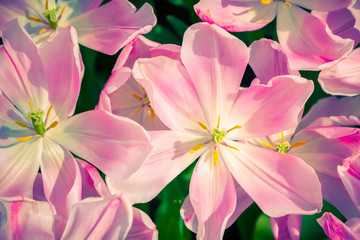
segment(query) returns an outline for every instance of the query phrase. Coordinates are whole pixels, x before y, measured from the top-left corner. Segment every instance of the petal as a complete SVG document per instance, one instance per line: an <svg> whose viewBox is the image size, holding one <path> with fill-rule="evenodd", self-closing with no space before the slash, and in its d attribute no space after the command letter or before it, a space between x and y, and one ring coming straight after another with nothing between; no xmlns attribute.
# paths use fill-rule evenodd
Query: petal
<svg viewBox="0 0 360 240"><path fill-rule="evenodd" d="M200 158L195 168L191 178L189 193L190 200L198 220L197 239L222 239L228 221L235 209L236 205L236 193L233 178L230 173L226 168L220 151L219 158L219 162L214 166L212 149L205 152Z"/></svg>
<svg viewBox="0 0 360 240"><path fill-rule="evenodd" d="M85 159L94 165L106 174L115 177L129 177L133 172L139 168L149 153L151 149L148 135L142 127L129 119L116 116L103 111L93 110L76 115L60 123L53 129L48 132L48 136L75 154Z"/></svg>
<svg viewBox="0 0 360 240"><path fill-rule="evenodd" d="M220 145L220 149L227 166L236 180L264 212L271 217L280 217L289 214L312 214L320 211L322 205L321 186L314 170L300 159L291 155L279 153L261 148L232 141L229 145L236 147L241 151L237 151Z"/></svg>
<svg viewBox="0 0 360 240"><path fill-rule="evenodd" d="M26 15L27 4L22 0L16 0L10 1L4 0L0 0L0 25L1 27L3 25L13 19ZM2 30L0 26L0 34L1 34Z"/></svg>
<svg viewBox="0 0 360 240"><path fill-rule="evenodd" d="M359 49L356 49L347 56L339 61L333 66L329 68L322 70L319 75L318 80L324 91L330 94L335 95L354 96L360 94L360 84L358 78L360 71L360 53Z"/></svg>
<svg viewBox="0 0 360 240"><path fill-rule="evenodd" d="M321 99L315 104L314 104L310 110L302 120L299 125L298 131L305 128L321 126L342 125L349 126L360 125L359 117L360 109L360 96L355 97L348 97L340 98L332 97Z"/></svg>
<svg viewBox="0 0 360 240"><path fill-rule="evenodd" d="M133 207L133 211L134 217L132 226L126 237L127 240L154 240L158 239L158 232L155 225L152 221L150 217L145 213L139 209Z"/></svg>
<svg viewBox="0 0 360 240"><path fill-rule="evenodd" d="M324 12L333 11L344 8L348 6L352 3L352 0L318 0L314 1L302 0L289 0L290 3L293 3L305 8L313 10L322 11Z"/></svg>
<svg viewBox="0 0 360 240"><path fill-rule="evenodd" d="M356 207L360 213L360 172L357 170L351 165L349 166L340 166L338 167L338 171L340 178L344 185L349 195ZM356 159L357 163L360 160Z"/></svg>
<svg viewBox="0 0 360 240"><path fill-rule="evenodd" d="M255 85L241 91L234 105L226 127L228 129L236 125L241 125L243 128L231 132L227 137L234 139L247 139L271 135L294 127L298 122L298 115L302 110L306 101L313 90L313 82L300 77L299 76L281 76L271 79L267 85Z"/></svg>
<svg viewBox="0 0 360 240"><path fill-rule="evenodd" d="M338 59L349 53L353 47L353 41L349 39L343 39L335 35L331 34L327 27L323 22L304 10L294 5L289 8L284 4L280 4L278 9L277 26L277 31L279 40L284 52L288 57L290 66L292 69L311 70L317 70L327 67L323 64L329 63ZM305 28L302 26L308 26Z"/></svg>
<svg viewBox="0 0 360 240"><path fill-rule="evenodd" d="M104 181L96 168L90 164L86 162L79 159L75 159L78 163L82 178L82 199L84 199L88 197L95 197L111 195Z"/></svg>
<svg viewBox="0 0 360 240"><path fill-rule="evenodd" d="M0 147L0 183L1 187L0 192L0 196L23 196L32 198L33 192L33 186L37 173L39 169L39 161L41 156L42 148L42 138L34 138L23 142L19 142L19 143L4 147Z"/></svg>
<svg viewBox="0 0 360 240"><path fill-rule="evenodd" d="M287 57L283 52L280 45L276 42L272 40L268 39L261 39L253 42L249 47L250 51L250 55L249 64L253 70L256 76L260 79L262 84L266 84L272 78L281 75L293 75L300 76L299 72L294 70L290 69Z"/></svg>
<svg viewBox="0 0 360 240"><path fill-rule="evenodd" d="M258 1L246 1L214 0L202 0L194 6L195 10L198 15L203 21L211 24L215 24L223 28L228 31L238 32L245 31L251 31L259 29L263 27L274 19L276 14L276 10L277 4L274 2L266 5L262 4Z"/></svg>
<svg viewBox="0 0 360 240"><path fill-rule="evenodd" d="M68 25L71 25L75 27L78 33L80 43L95 50L108 54L115 54L120 49L132 40L139 34L144 34L150 31L155 24L156 20L152 7L146 3L138 10L128 1L117 0L113 0L97 8L91 10L79 16L68 21Z"/></svg>
<svg viewBox="0 0 360 240"><path fill-rule="evenodd" d="M149 59L141 59L136 62L133 69L133 76L144 88L150 100L152 106L162 122L168 127L173 130L182 130L189 131L189 129L202 130L197 122L199 121L206 122L197 93L191 80L186 70L180 61L161 56Z"/></svg>
<svg viewBox="0 0 360 240"><path fill-rule="evenodd" d="M123 192L127 194L133 203L141 203L150 201L169 183L179 174L192 163L195 159L199 157L206 148L206 146L191 154L190 150L198 144L207 141L203 137L187 133L170 131L151 131L150 133L151 142L154 147L149 156L139 170L134 173L130 178L124 179L117 179L107 176L106 181L111 193L116 194ZM153 174L155 170L158 174Z"/></svg>
<svg viewBox="0 0 360 240"><path fill-rule="evenodd" d="M12 198L1 198L0 201L5 207L7 212L8 218L8 224L3 227L5 228L0 228L0 239L25 239L31 237L35 239L55 239L53 229L55 219L50 205L46 202L34 201L34 200L22 197L14 197Z"/></svg>
<svg viewBox="0 0 360 240"><path fill-rule="evenodd" d="M56 120L63 120L69 117L73 114L78 97L82 78L84 71L84 67L81 58L75 29L68 27L65 28L59 27L51 38L42 43L40 49L39 48L41 58L45 67L44 68L46 78L48 83L49 95L49 100L50 104L55 104L53 109L57 118L51 117L55 114L51 114L49 119L50 123Z"/></svg>
<svg viewBox="0 0 360 240"><path fill-rule="evenodd" d="M271 225L275 240L281 240L285 239L298 240L300 239L300 236L302 216L300 215L287 215L282 217L276 218L270 218Z"/></svg>
<svg viewBox="0 0 360 240"><path fill-rule="evenodd" d="M188 71L200 100L209 127L215 127L219 116L226 120L236 97L240 83L249 59L249 51L244 43L216 25L211 25L204 23L199 23L191 26L184 34L183 46L181 50L181 58L184 65Z"/></svg>
<svg viewBox="0 0 360 240"><path fill-rule="evenodd" d="M62 239L125 239L128 232L132 224L133 215L132 206L125 196L123 194L117 197L115 196L109 196L101 198L88 198L74 205L71 211Z"/></svg>
<svg viewBox="0 0 360 240"><path fill-rule="evenodd" d="M15 91L16 88L19 93L7 97L18 107L20 111L26 114L31 110L27 102L31 99L34 109L46 109L50 106L46 104L48 101L47 82L42 68L42 64L38 50L35 44L25 30L20 24L18 20L14 20L4 25L2 38L4 43L5 50L12 62L13 66L16 70L16 75L13 69L11 74L8 69L6 74L12 77L8 80L16 79L9 91ZM15 97L20 93L25 96L26 100L22 97L17 101ZM5 86L0 88L7 94L6 81Z"/></svg>
<svg viewBox="0 0 360 240"><path fill-rule="evenodd" d="M44 191L46 198L54 207L57 215L60 215L66 218L68 217L72 205L80 201L81 199L81 177L78 165L75 160L69 152L61 146L48 138L44 138L43 143L43 150L40 165L44 187Z"/></svg>
<svg viewBox="0 0 360 240"><path fill-rule="evenodd" d="M327 212L325 213L324 213L322 217L317 220L324 230L325 234L331 239L341 239L354 240L359 239L360 235L359 233L357 233L349 227L347 226L343 223L331 213ZM360 219L358 218L355 220L359 223Z"/></svg>
<svg viewBox="0 0 360 240"><path fill-rule="evenodd" d="M359 7L355 8L353 7L351 8L345 8L331 12L312 11L312 14L316 17L320 19L328 25L332 33L341 37L345 39L350 38L355 41L354 46L355 46L360 42L360 38L359 23L360 19L357 20L356 17L360 13L358 9ZM359 1L357 4L360 4ZM354 6L356 5L355 2Z"/></svg>

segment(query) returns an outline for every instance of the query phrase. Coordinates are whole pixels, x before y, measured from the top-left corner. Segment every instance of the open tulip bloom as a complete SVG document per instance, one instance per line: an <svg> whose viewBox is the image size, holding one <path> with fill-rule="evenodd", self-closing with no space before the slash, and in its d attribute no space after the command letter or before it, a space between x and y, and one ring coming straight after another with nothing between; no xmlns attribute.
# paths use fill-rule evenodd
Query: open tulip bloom
<svg viewBox="0 0 360 240"><path fill-rule="evenodd" d="M150 31L156 23L156 18L150 5L146 3L137 11L131 3L126 0L113 0L101 6L102 0L96 0L92 1L82 0L73 1L69 0L14 0L10 1L6 0L0 0L0 26L15 18L19 19L25 28L36 43L40 43L45 40L54 33L57 27L69 26L73 26L78 33L79 43L85 46L107 54L114 54L120 49L132 40L139 34L144 34Z"/></svg>
<svg viewBox="0 0 360 240"><path fill-rule="evenodd" d="M325 23L308 12L304 9L314 10L327 12L337 10L349 6L352 0L250 0L201 0L194 7L196 12L203 21L216 24L229 31L239 32L256 30L262 28L276 17L276 23L278 39L289 59L290 65L292 69L301 70L315 70L322 69L351 51L353 47L353 41L349 39L344 39L331 33Z"/></svg>
<svg viewBox="0 0 360 240"><path fill-rule="evenodd" d="M42 43L38 48L17 20L13 20L4 26L3 33L4 45L0 47L0 88L2 95L0 95L0 196L19 196L32 197L34 181L40 167L43 180L46 199L55 207L57 214L66 214L73 203L81 200L81 178L78 167L71 152L87 160L109 176L118 177L128 177L140 166L148 154L151 148L148 135L140 125L128 119L111 115L103 111L96 110L82 113L70 118L74 111L80 88L83 72L83 67L80 55L76 34L72 27L59 28L52 37Z"/></svg>
<svg viewBox="0 0 360 240"><path fill-rule="evenodd" d="M249 56L248 50L244 43L217 26L204 23L199 23L190 27L185 33L179 60L163 56L147 59L140 59L134 64L133 75L141 83L148 95L153 107L161 120L170 130L148 132L154 148L142 167L125 181L118 181L108 175L107 182L110 190L128 193L132 202L145 202L151 200L174 178L199 157L192 175L188 200L183 205L185 224L192 230L198 232L198 239L220 239L226 229L253 200L267 214L276 218L288 214L314 214L322 208L322 198L319 181L314 170L301 160L290 155L273 152L243 143L247 139L264 136L294 127L297 121L297 117L307 99L313 90L312 82L297 76L282 76L273 78L267 85L254 85L247 89L239 87Z"/></svg>

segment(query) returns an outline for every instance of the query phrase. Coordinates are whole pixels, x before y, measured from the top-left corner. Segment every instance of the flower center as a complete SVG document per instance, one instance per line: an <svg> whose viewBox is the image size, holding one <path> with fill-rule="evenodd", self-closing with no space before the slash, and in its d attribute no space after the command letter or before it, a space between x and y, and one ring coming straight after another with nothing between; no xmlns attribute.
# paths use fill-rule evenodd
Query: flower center
<svg viewBox="0 0 360 240"><path fill-rule="evenodd" d="M273 1L271 0L260 0L261 4L266 5L271 3ZM291 7L291 4L288 2L284 0L273 0L275 1L279 1L284 2L287 7Z"/></svg>
<svg viewBox="0 0 360 240"><path fill-rule="evenodd" d="M214 142L217 143L222 143L223 141L223 139L227 134L228 133L226 129L224 129L224 128L220 130L219 128L214 128L212 133L213 139Z"/></svg>
<svg viewBox="0 0 360 240"><path fill-rule="evenodd" d="M145 96L141 97L134 93L131 94L133 97L141 101L142 103L142 104L139 109L135 112L135 115L139 113L145 106L148 106L150 109L151 118L154 119L155 117L155 112L151 106L150 103L150 101L145 91L144 90L144 95Z"/></svg>
<svg viewBox="0 0 360 240"><path fill-rule="evenodd" d="M276 143L275 146L277 152L283 153L287 153L287 152L290 148L291 146L289 142L287 141L280 143Z"/></svg>
<svg viewBox="0 0 360 240"><path fill-rule="evenodd" d="M304 145L308 143L304 142L296 142L292 144L291 145L288 141L284 141L284 134L285 133L281 132L281 143L277 142L274 146L267 142L263 142L263 145L268 147L280 153L286 153L292 148L298 147Z"/></svg>
<svg viewBox="0 0 360 240"><path fill-rule="evenodd" d="M29 100L29 103L31 111L27 114L27 116L32 122L33 128L38 135L43 136L47 130L48 130L57 126L58 122L59 121L54 121L54 122L50 124L48 128L44 127L47 120L54 105L53 104L49 107L45 120L45 124L43 120L44 112L44 111L40 109L38 111L34 111L31 100ZM25 136L27 137L22 137L16 139L19 141L26 141L32 138L34 136ZM21 127L26 128L28 128L28 126L22 122L14 121L14 123Z"/></svg>
<svg viewBox="0 0 360 240"><path fill-rule="evenodd" d="M213 160L215 167L218 163L219 152L218 149L218 144L221 144L225 146L236 150L238 151L240 150L235 147L231 146L225 143L223 140L229 132L230 132L236 129L240 129L242 125L237 125L227 130L224 128L220 129L219 127L220 123L220 117L219 115L218 120L217 127L212 129L214 130L211 133L207 125L200 121L198 123L202 129L206 130L212 137L212 140L215 143L213 151ZM211 141L206 141L206 142L198 144L190 150L190 154L191 154L202 148L204 145L210 143Z"/></svg>
<svg viewBox="0 0 360 240"><path fill-rule="evenodd" d="M58 26L58 22L57 13L60 7L60 6L55 7L57 8L51 9L46 11L43 15L48 21L50 28L54 29Z"/></svg>

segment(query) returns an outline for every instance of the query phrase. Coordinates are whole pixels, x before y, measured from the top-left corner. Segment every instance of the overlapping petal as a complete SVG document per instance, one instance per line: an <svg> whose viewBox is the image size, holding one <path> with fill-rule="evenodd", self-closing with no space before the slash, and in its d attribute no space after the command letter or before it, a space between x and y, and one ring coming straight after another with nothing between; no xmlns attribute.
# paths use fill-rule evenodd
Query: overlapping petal
<svg viewBox="0 0 360 240"><path fill-rule="evenodd" d="M124 192L127 194L133 203L138 203L147 202L151 200L172 180L193 162L206 149L205 147L193 153L189 153L191 149L198 144L205 142L205 139L200 136L194 135L188 133L169 131L153 131L149 132L152 144L154 147L149 156L139 170L134 173L130 178L124 179L115 179L108 176L107 177L106 181L110 190L114 194L118 194ZM154 174L154 169L162 174Z"/></svg>
<svg viewBox="0 0 360 240"><path fill-rule="evenodd" d="M152 27L156 24L156 19L150 4L145 3L138 11L130 2L121 0L113 0L97 8L92 9L75 18L68 19L65 24L71 25L75 27L78 33L80 43L95 50L103 52L107 54L114 54L132 40L139 34L144 34L150 31Z"/></svg>
<svg viewBox="0 0 360 240"><path fill-rule="evenodd" d="M332 34L327 28L326 24L319 19L295 5L289 8L284 4L280 4L278 7L277 24L277 30L279 41L283 49L289 60L290 67L293 69L310 70L318 70L326 67L334 61L349 53L353 47L353 41L349 39L343 39L340 37Z"/></svg>
<svg viewBox="0 0 360 240"><path fill-rule="evenodd" d="M133 223L126 237L127 240L154 240L158 239L158 232L155 225L152 221L149 216L142 211L136 208L133 208Z"/></svg>
<svg viewBox="0 0 360 240"><path fill-rule="evenodd" d="M314 1L300 0L289 0L289 3L292 3L308 9L313 10L321 11L325 12L338 10L344 8L348 6L352 3L352 0L318 0Z"/></svg>
<svg viewBox="0 0 360 240"><path fill-rule="evenodd" d="M341 239L354 240L359 239L360 235L359 230L360 220L359 218L355 218L348 220L345 224L335 217L332 213L328 212L324 213L322 217L317 220L319 224L323 227L325 234L331 239Z"/></svg>
<svg viewBox="0 0 360 240"><path fill-rule="evenodd" d="M75 154L87 160L93 164L106 174L113 177L128 177L139 168L151 150L151 146L149 142L149 137L143 128L132 120L110 114L104 111L95 110L82 113L67 119L63 121L48 133L48 137L54 140Z"/></svg>
<svg viewBox="0 0 360 240"><path fill-rule="evenodd" d="M197 239L222 239L228 221L235 209L236 205L236 194L233 177L227 168L221 154L220 155L218 164L215 166L212 159L212 150L207 150L200 158L193 172L190 184L189 195L190 200L198 220Z"/></svg>
<svg viewBox="0 0 360 240"><path fill-rule="evenodd" d="M241 186L267 215L274 217L280 217L289 214L312 214L320 211L322 204L322 199L320 183L314 170L300 159L287 154L283 154L253 146L232 142L232 145L241 151L237 151L232 149L221 149L226 147L220 146L221 153L226 163L226 165L236 180Z"/></svg>
<svg viewBox="0 0 360 240"><path fill-rule="evenodd" d="M225 120L232 108L233 103L237 96L238 88L241 82L249 57L249 52L245 44L241 41L228 33L224 30L215 25L210 25L206 23L200 23L192 25L185 33L184 36L183 45L181 51L181 59L191 79L199 99L207 121L208 126L215 127L219 116Z"/></svg>
<svg viewBox="0 0 360 240"><path fill-rule="evenodd" d="M287 239L296 240L300 239L301 224L302 216L300 215L287 215L282 217L276 218L270 218L271 225L275 240L283 240Z"/></svg>

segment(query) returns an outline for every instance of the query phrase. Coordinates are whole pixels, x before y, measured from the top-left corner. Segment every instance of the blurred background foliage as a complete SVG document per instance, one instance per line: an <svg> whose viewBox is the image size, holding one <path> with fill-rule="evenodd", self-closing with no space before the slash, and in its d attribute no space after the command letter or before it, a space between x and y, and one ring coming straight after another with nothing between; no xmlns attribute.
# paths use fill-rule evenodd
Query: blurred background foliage
<svg viewBox="0 0 360 240"><path fill-rule="evenodd" d="M192 171L196 163L194 163L185 171L170 183L155 199L148 203L144 204L136 204L137 207L148 213L156 225L159 232L159 240L170 240L195 239L196 235L187 229L184 224L179 213L182 204L189 191L189 184L191 177ZM168 43L181 45L184 32L190 25L201 21L193 10L193 6L199 0L130 0L138 9L146 2L152 5L157 19L157 25L153 28L151 32L145 35L148 39L161 43ZM81 46L81 51L85 67L85 74L82 85L79 99L77 104L76 113L94 109L98 102L100 93L103 87L110 75L119 53L112 56L106 55ZM224 239L265 240L274 238L272 234L269 217L258 208L256 204L252 204L246 211L244 211L234 224L225 231ZM301 239L327 239L321 228L316 221L323 213L319 213L311 216L304 216L303 221L301 235ZM243 41L248 46L254 41L263 38L267 38L277 40L275 28L276 23L273 21L264 28L253 32L231 33ZM317 81L318 72L303 71L301 74L305 78L313 80L315 85L315 90L305 107L305 113L318 99L329 96L323 92ZM242 86L248 86L255 77L250 67L247 67L243 80ZM345 218L335 208L325 201L322 212L328 211L332 212L344 222Z"/></svg>

